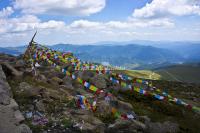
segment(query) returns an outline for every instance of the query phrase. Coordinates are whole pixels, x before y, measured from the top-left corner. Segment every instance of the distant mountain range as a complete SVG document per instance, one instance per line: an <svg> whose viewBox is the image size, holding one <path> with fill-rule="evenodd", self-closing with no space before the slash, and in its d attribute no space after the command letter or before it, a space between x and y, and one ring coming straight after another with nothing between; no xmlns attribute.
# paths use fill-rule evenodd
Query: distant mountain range
<svg viewBox="0 0 200 133"><path fill-rule="evenodd" d="M0 46L0 53L3 53L12 55L16 56L20 54L22 53L18 51L13 49L5 48L1 48Z"/></svg>
<svg viewBox="0 0 200 133"><path fill-rule="evenodd" d="M194 62L200 62L200 42L163 42L141 41L135 41L135 43L131 42L106 42L96 43L92 45L81 45L61 44L57 44L49 47L53 49L58 50L63 52L70 51L83 60L88 61L101 63L102 62L106 62L112 65L123 66L130 69L153 69L161 67L168 66L175 64L189 63ZM9 54L16 55L22 54L25 50L27 46L22 46L18 47L10 47L0 48L0 53L5 53Z"/></svg>

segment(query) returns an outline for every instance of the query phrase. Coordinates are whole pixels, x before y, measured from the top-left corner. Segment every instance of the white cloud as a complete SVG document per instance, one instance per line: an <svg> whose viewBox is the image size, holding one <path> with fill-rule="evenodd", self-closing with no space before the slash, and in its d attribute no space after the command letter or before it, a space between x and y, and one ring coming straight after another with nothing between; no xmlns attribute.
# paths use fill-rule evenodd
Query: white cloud
<svg viewBox="0 0 200 133"><path fill-rule="evenodd" d="M125 21L113 21L103 22L99 22L84 20L77 20L73 22L69 25L67 27L68 29L73 30L78 30L76 31L84 30L88 31L89 30L95 30L99 31L104 30L128 30L137 28L154 27L159 27L157 28L164 27L168 27L166 28L173 27L174 25L174 23L170 20L165 18L161 19L148 20L144 20L134 19L130 18L129 20Z"/></svg>
<svg viewBox="0 0 200 133"><path fill-rule="evenodd" d="M41 22L41 20L35 16L31 15L26 15L21 17L15 18L4 18L0 19L0 34L3 34L17 32L24 32L32 30L41 29L57 29L61 28L65 26L65 23L61 21L50 20L45 22Z"/></svg>
<svg viewBox="0 0 200 133"><path fill-rule="evenodd" d="M200 1L198 0L154 0L150 3L147 3L146 6L145 6L140 9L135 9L132 16L135 18L159 18L166 17L174 15L176 16L193 15L200 15Z"/></svg>
<svg viewBox="0 0 200 133"><path fill-rule="evenodd" d="M174 27L174 23L169 19L165 18L154 19L150 20L152 19L147 20L145 19L140 19L130 18L129 20L132 25L136 27L142 27L140 28L148 27L161 28L161 27L165 28L169 28Z"/></svg>
<svg viewBox="0 0 200 133"><path fill-rule="evenodd" d="M52 43L61 42L61 40L66 40L62 42L70 42L71 39L75 43L81 43L94 42L104 40L113 40L111 39L118 40L116 39L124 40L141 35L140 32L134 30L140 29L139 31L144 29L146 30L152 27L170 27L173 25L170 21L165 19L153 20L148 21L146 20L137 20L131 19L123 22L119 21L114 21L102 22L83 20L77 20L68 25L64 23L66 22L52 20L46 21L42 21L37 17L33 15L25 15L21 17L9 18L0 19L0 42L5 42L9 43L17 41L22 42L27 42L33 31L38 30L40 35L40 40L43 40L48 43Z"/></svg>
<svg viewBox="0 0 200 133"><path fill-rule="evenodd" d="M13 13L15 12L13 11L12 7L5 7L7 8L3 8L0 12L0 18L4 18L9 16Z"/></svg>
<svg viewBox="0 0 200 133"><path fill-rule="evenodd" d="M68 26L71 28L75 28L79 29L86 28L86 29L93 28L97 28L101 27L101 24L98 22L94 22L86 20L78 20L76 21L75 21Z"/></svg>
<svg viewBox="0 0 200 133"><path fill-rule="evenodd" d="M176 23L171 16L178 16L195 14L199 14L199 4L200 0L190 0L190 2L187 0L154 0L149 4L140 9L135 10L132 16L123 21L115 21L111 20L106 22L94 21L90 21L85 19L76 20L67 25L64 21L48 20L44 21L40 19L38 14L47 14L70 15L89 15L98 12L104 8L105 4L105 0L47 0L40 0L16 0L12 7L6 7L0 11L0 45L4 43L13 44L17 43L22 44L29 41L33 33L36 29L39 31L38 34L39 41L47 44L60 43L58 42L69 43L89 43L100 41L124 41L138 39L162 39L160 40L174 39L179 36L183 37L182 30L178 29L175 25ZM199 28L199 24L194 28L188 27L192 29L188 33L184 33L184 37L198 39L197 35L199 35L198 30L195 30L195 28ZM12 13L18 9L24 13L17 14L20 16L13 17ZM177 30L177 32L173 31ZM84 3L77 3L82 2Z"/></svg>
<svg viewBox="0 0 200 133"><path fill-rule="evenodd" d="M100 12L105 6L106 4L106 0L15 0L14 5L15 8L17 9L21 9L23 13L30 14L45 14L62 15L81 15L85 16L90 15L94 13Z"/></svg>
<svg viewBox="0 0 200 133"><path fill-rule="evenodd" d="M114 21L109 21L111 22L107 22L105 25L106 27L111 28L117 28L122 29L127 28L131 28L132 26L130 25L133 25L128 22Z"/></svg>

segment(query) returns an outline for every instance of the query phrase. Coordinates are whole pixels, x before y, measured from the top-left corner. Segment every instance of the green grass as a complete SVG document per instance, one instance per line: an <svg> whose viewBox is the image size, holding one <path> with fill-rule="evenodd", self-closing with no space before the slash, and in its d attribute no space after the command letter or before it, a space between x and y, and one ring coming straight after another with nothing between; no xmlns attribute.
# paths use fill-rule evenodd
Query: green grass
<svg viewBox="0 0 200 133"><path fill-rule="evenodd" d="M181 132L186 133L186 132L197 133L200 129L200 125L199 120L200 122L200 116L189 110L181 106L166 102L156 100L150 97L145 97L139 94L135 93L131 93L128 91L126 92L119 92L125 99L125 101L131 103L134 109L135 113L141 116L145 115L149 117L154 122L160 122L169 121L176 122L180 125L181 131Z"/></svg>
<svg viewBox="0 0 200 133"><path fill-rule="evenodd" d="M175 81L191 82L194 83L200 83L200 66L184 65L177 65L175 66L170 67L166 68L165 68L158 70L156 70L156 73L160 74L162 78L160 79Z"/></svg>
<svg viewBox="0 0 200 133"><path fill-rule="evenodd" d="M174 65L176 66L172 66L152 71L150 70L125 70L124 73L130 76L146 79L158 80L162 79L160 80L177 81L181 82L198 83L199 85L200 81L200 66L198 65Z"/></svg>
<svg viewBox="0 0 200 133"><path fill-rule="evenodd" d="M125 70L125 72L124 73L130 76L140 78L146 79L150 79L157 80L161 78L162 77L158 74L152 71L148 70Z"/></svg>

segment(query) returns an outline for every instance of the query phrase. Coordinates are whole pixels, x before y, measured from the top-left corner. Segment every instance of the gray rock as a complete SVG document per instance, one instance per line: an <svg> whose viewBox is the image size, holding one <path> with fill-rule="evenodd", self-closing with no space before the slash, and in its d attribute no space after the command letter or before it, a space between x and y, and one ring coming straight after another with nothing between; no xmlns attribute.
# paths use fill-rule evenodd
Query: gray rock
<svg viewBox="0 0 200 133"><path fill-rule="evenodd" d="M10 98L4 91L3 93L0 89L0 104L6 105L10 104Z"/></svg>
<svg viewBox="0 0 200 133"><path fill-rule="evenodd" d="M63 80L57 77L53 77L49 80L51 84L55 85L59 85L63 83Z"/></svg>
<svg viewBox="0 0 200 133"><path fill-rule="evenodd" d="M1 65L0 66L0 80L5 81L6 79L6 77Z"/></svg>
<svg viewBox="0 0 200 133"><path fill-rule="evenodd" d="M92 78L94 75L94 73L90 71L77 71L77 73L78 77L79 77L84 80L88 80Z"/></svg>
<svg viewBox="0 0 200 133"><path fill-rule="evenodd" d="M146 124L150 123L151 121L151 119L147 116L140 116L138 117L139 121L141 121Z"/></svg>
<svg viewBox="0 0 200 133"><path fill-rule="evenodd" d="M20 133L32 133L31 129L25 124L21 124L19 127Z"/></svg>
<svg viewBox="0 0 200 133"><path fill-rule="evenodd" d="M0 66L0 104L6 105L10 104L10 98L12 95L10 90L11 90L9 85L6 80L6 77L1 65Z"/></svg>
<svg viewBox="0 0 200 133"><path fill-rule="evenodd" d="M100 101L99 100L97 111L96 112L101 115L106 115L110 114L111 110L112 110L112 106L110 106L110 104L104 100Z"/></svg>
<svg viewBox="0 0 200 133"><path fill-rule="evenodd" d="M17 60L15 66L16 67L22 67L26 64L25 63L21 58L21 60Z"/></svg>
<svg viewBox="0 0 200 133"><path fill-rule="evenodd" d="M93 116L90 111L82 110L71 110L70 113L71 114L70 117L74 120L78 122L78 126L80 130L81 128L82 132L92 132L92 133L94 132L103 133L105 129L105 124L100 120L96 117ZM66 115L69 115L67 112Z"/></svg>
<svg viewBox="0 0 200 133"><path fill-rule="evenodd" d="M89 115L79 115L77 116L76 117L83 121L85 122L82 124L82 128L83 132L94 132L103 133L105 129L105 126L103 122L102 122L97 118L93 116Z"/></svg>
<svg viewBox="0 0 200 133"><path fill-rule="evenodd" d="M49 92L49 96L51 99L60 100L61 99L61 95L59 93L55 91L56 92Z"/></svg>
<svg viewBox="0 0 200 133"><path fill-rule="evenodd" d="M24 73L17 70L12 66L8 63L5 63L4 61L3 65L5 68L6 66L6 68L9 72L10 73L14 76L17 77L21 77L23 74Z"/></svg>
<svg viewBox="0 0 200 133"><path fill-rule="evenodd" d="M14 115L17 123L19 123L25 120L24 115L23 117L22 113L18 110L14 112Z"/></svg>
<svg viewBox="0 0 200 133"><path fill-rule="evenodd" d="M38 111L45 112L45 106L42 100L41 100L36 103L36 107Z"/></svg>
<svg viewBox="0 0 200 133"><path fill-rule="evenodd" d="M0 105L0 119L1 117L0 122L0 133L20 133L19 130L19 129L16 125L17 121L16 123L16 120L14 116L14 112L13 109L10 108L10 107L2 105Z"/></svg>
<svg viewBox="0 0 200 133"><path fill-rule="evenodd" d="M141 122L136 120L132 120L131 128L139 130L145 131L147 127L146 126L146 125Z"/></svg>
<svg viewBox="0 0 200 133"><path fill-rule="evenodd" d="M34 105L30 104L28 105L27 106L28 110L30 111L34 111Z"/></svg>
<svg viewBox="0 0 200 133"><path fill-rule="evenodd" d="M132 111L133 109L132 105L129 103L121 101L118 100L118 103L117 108L119 108L119 110Z"/></svg>
<svg viewBox="0 0 200 133"><path fill-rule="evenodd" d="M66 77L66 75L63 79L63 83L67 89L69 89L73 90L74 88L72 84L72 79L70 77Z"/></svg>
<svg viewBox="0 0 200 133"><path fill-rule="evenodd" d="M21 91L27 90L31 89L31 85L26 82L21 82L19 85L20 92Z"/></svg>
<svg viewBox="0 0 200 133"><path fill-rule="evenodd" d="M91 112L89 110L77 109L76 110L72 110L71 109L70 114L75 115L89 115ZM69 112L68 110L67 112Z"/></svg>
<svg viewBox="0 0 200 133"><path fill-rule="evenodd" d="M131 133L135 133L140 131L144 132L146 130L146 126L142 123L138 121L135 120L131 121L127 120L117 119L114 124L110 124L108 127L108 128L106 132L115 133L124 133L126 132Z"/></svg>
<svg viewBox="0 0 200 133"><path fill-rule="evenodd" d="M47 79L44 75L40 74L39 76L38 74L37 80L41 82L45 82L46 84L47 80Z"/></svg>
<svg viewBox="0 0 200 133"><path fill-rule="evenodd" d="M22 93L24 93L25 96L30 97L34 97L39 95L40 93L41 88L37 88L32 86L29 84L25 82L22 82L21 84L20 82L19 89Z"/></svg>
<svg viewBox="0 0 200 133"><path fill-rule="evenodd" d="M107 85L103 75L96 75L96 76L92 78L92 83L97 87L103 89L107 87Z"/></svg>
<svg viewBox="0 0 200 133"><path fill-rule="evenodd" d="M14 110L15 110L15 111L19 109L19 107L15 100L13 98L12 100L11 98L10 103L8 106Z"/></svg>
<svg viewBox="0 0 200 133"><path fill-rule="evenodd" d="M7 81L6 82L6 77L2 68L0 64L0 104L2 104L6 105L10 104L10 96L13 96L11 94L10 87Z"/></svg>
<svg viewBox="0 0 200 133"><path fill-rule="evenodd" d="M19 126L16 126L22 121L24 121L24 118L20 111L18 109L18 105L15 100L11 98L12 96L11 90L9 85L6 80L6 77L2 69L1 64L0 67L0 133L26 133L22 131ZM27 132L27 133L31 133L32 132ZM26 127L27 129L29 128L27 127ZM26 130L22 130L24 131Z"/></svg>
<svg viewBox="0 0 200 133"><path fill-rule="evenodd" d="M114 124L110 124L108 127L109 130L118 129L123 129L124 127L124 129L130 126L131 125L131 121L127 120L117 119Z"/></svg>
<svg viewBox="0 0 200 133"><path fill-rule="evenodd" d="M171 122L167 121L163 123L155 122L157 123L150 123L146 126L148 126L147 131L149 131L151 133L175 133L179 132L179 125L176 123Z"/></svg>
<svg viewBox="0 0 200 133"><path fill-rule="evenodd" d="M88 93L85 89L81 88L77 88L75 91L78 93L83 95L87 97L92 97L94 95L92 93ZM81 86L80 85L80 87L81 87Z"/></svg>

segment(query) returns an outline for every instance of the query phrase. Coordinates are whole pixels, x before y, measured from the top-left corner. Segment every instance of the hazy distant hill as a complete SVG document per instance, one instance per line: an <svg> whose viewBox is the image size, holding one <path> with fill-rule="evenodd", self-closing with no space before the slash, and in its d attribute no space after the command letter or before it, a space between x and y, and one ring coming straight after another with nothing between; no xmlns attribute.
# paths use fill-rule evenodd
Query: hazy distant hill
<svg viewBox="0 0 200 133"><path fill-rule="evenodd" d="M25 49L26 51L27 46L20 46L16 47L6 47L6 49L7 49L19 52L20 54L24 53Z"/></svg>
<svg viewBox="0 0 200 133"><path fill-rule="evenodd" d="M150 46L145 46L132 44L128 45L88 45L84 46L74 45L69 45L60 44L50 47L56 50L62 51L66 51L66 50L70 51L74 53L79 57L84 60L87 60L95 62L108 62L114 65L121 65L138 63L141 64L152 64L157 63L155 64L160 64L168 62L169 63L173 63L180 62L184 60L180 55L172 51L165 49L157 48Z"/></svg>
<svg viewBox="0 0 200 133"><path fill-rule="evenodd" d="M180 46L172 47L171 50L174 51L175 51L180 54L188 61L199 61L200 57L200 44L188 44L190 45L185 45L181 46L181 48L178 47Z"/></svg>
<svg viewBox="0 0 200 133"><path fill-rule="evenodd" d="M129 69L153 69L161 67L168 66L176 64L189 63L196 62L200 62L200 42L164 42L142 41L131 41L129 42L101 42L90 45L85 44L83 45L60 44L48 46L56 50L62 51L70 51L83 60L95 62L107 62L111 64L111 65L115 65L124 66ZM19 54L24 52L26 46L21 46L19 47L9 47L0 49L0 53L1 52L14 55Z"/></svg>
<svg viewBox="0 0 200 133"><path fill-rule="evenodd" d="M16 55L15 56L20 54L22 53L18 51L13 49L5 48L1 48L0 46L0 53L8 54L12 55Z"/></svg>

